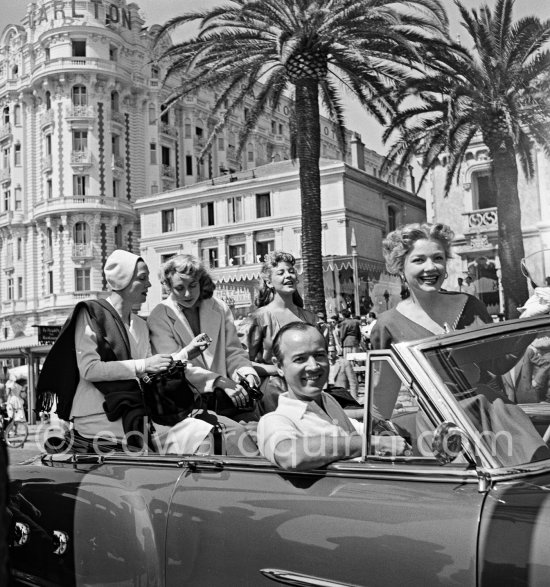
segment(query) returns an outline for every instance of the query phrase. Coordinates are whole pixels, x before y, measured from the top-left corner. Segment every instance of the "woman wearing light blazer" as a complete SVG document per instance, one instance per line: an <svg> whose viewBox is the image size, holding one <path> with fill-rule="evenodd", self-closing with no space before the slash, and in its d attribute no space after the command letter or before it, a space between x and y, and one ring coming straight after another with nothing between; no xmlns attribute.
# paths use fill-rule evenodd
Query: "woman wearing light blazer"
<svg viewBox="0 0 550 587"><path fill-rule="evenodd" d="M237 408L244 408L248 401L248 395L245 389L238 384L240 377L246 378L251 386L258 386L260 381L239 340L230 309L224 302L213 297L214 283L201 262L193 256L181 254L169 259L161 268L161 281L170 295L154 308L148 320L152 348L158 353L170 353L175 360L188 360L187 378L202 393L209 392L221 387Z"/></svg>

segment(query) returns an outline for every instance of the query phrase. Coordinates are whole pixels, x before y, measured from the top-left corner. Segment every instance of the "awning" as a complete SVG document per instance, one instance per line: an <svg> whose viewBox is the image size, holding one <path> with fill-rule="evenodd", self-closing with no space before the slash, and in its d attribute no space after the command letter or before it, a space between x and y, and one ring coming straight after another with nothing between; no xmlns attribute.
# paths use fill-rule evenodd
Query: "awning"
<svg viewBox="0 0 550 587"><path fill-rule="evenodd" d="M261 264L245 265L225 267L212 269L211 273L215 282L220 283L230 283L242 281L251 281L258 280L261 276ZM337 270L352 269L353 265L352 256L327 256L323 257L323 271L325 272ZM376 277L385 271L385 264L380 261L358 257L358 269L362 272L366 272ZM303 272L302 260L298 259L296 263L296 270L300 276Z"/></svg>
<svg viewBox="0 0 550 587"><path fill-rule="evenodd" d="M11 358L26 357L29 351L37 355L46 355L49 351L52 345L39 344L37 333L32 335L18 337L0 342L0 358Z"/></svg>

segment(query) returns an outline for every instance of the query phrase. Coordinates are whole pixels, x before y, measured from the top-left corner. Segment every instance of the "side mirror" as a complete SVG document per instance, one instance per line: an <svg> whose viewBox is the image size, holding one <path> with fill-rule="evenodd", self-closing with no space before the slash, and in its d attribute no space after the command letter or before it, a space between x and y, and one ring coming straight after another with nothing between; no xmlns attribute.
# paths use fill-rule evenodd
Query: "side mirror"
<svg viewBox="0 0 550 587"><path fill-rule="evenodd" d="M462 444L463 431L453 423L447 421L440 424L435 430L431 448L434 456L440 464L445 465L455 460L462 450L463 442Z"/></svg>

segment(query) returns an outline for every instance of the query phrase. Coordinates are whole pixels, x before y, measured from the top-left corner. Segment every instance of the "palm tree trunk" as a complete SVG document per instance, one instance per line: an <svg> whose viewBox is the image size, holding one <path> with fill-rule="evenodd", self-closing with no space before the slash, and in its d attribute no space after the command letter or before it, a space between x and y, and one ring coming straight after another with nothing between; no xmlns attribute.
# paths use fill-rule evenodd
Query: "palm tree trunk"
<svg viewBox="0 0 550 587"><path fill-rule="evenodd" d="M508 319L518 317L517 307L523 305L528 297L527 279L521 274L520 260L525 256L521 223L521 209L518 190L518 168L513 144L507 144L503 149L501 141L498 146L489 145L493 162L493 171L497 194L499 246L498 250L501 265L502 283L505 300L505 314Z"/></svg>
<svg viewBox="0 0 550 587"><path fill-rule="evenodd" d="M301 196L301 210L302 224L301 243L303 266L304 295L306 308L316 311L325 311L325 303L322 258L321 190L319 162L320 156L320 130L318 88L318 81L313 78L303 78L296 81L297 156L300 164L299 172Z"/></svg>

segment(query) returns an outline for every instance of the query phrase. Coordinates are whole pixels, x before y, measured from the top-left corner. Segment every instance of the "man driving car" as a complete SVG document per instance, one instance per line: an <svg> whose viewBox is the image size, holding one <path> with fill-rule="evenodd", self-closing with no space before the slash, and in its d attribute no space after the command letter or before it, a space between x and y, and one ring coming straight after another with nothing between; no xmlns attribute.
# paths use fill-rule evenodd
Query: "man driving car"
<svg viewBox="0 0 550 587"><path fill-rule="evenodd" d="M329 363L324 337L315 327L303 322L293 322L280 329L273 342L274 363L279 373L286 381L288 392L281 395L277 409L263 416L258 425L258 444L261 454L283 469L306 470L324 466L337 460L361 456L363 425L347 416L336 400L323 391L329 375ZM398 436L373 436L371 446L377 452L402 454L405 449L405 440Z"/></svg>

